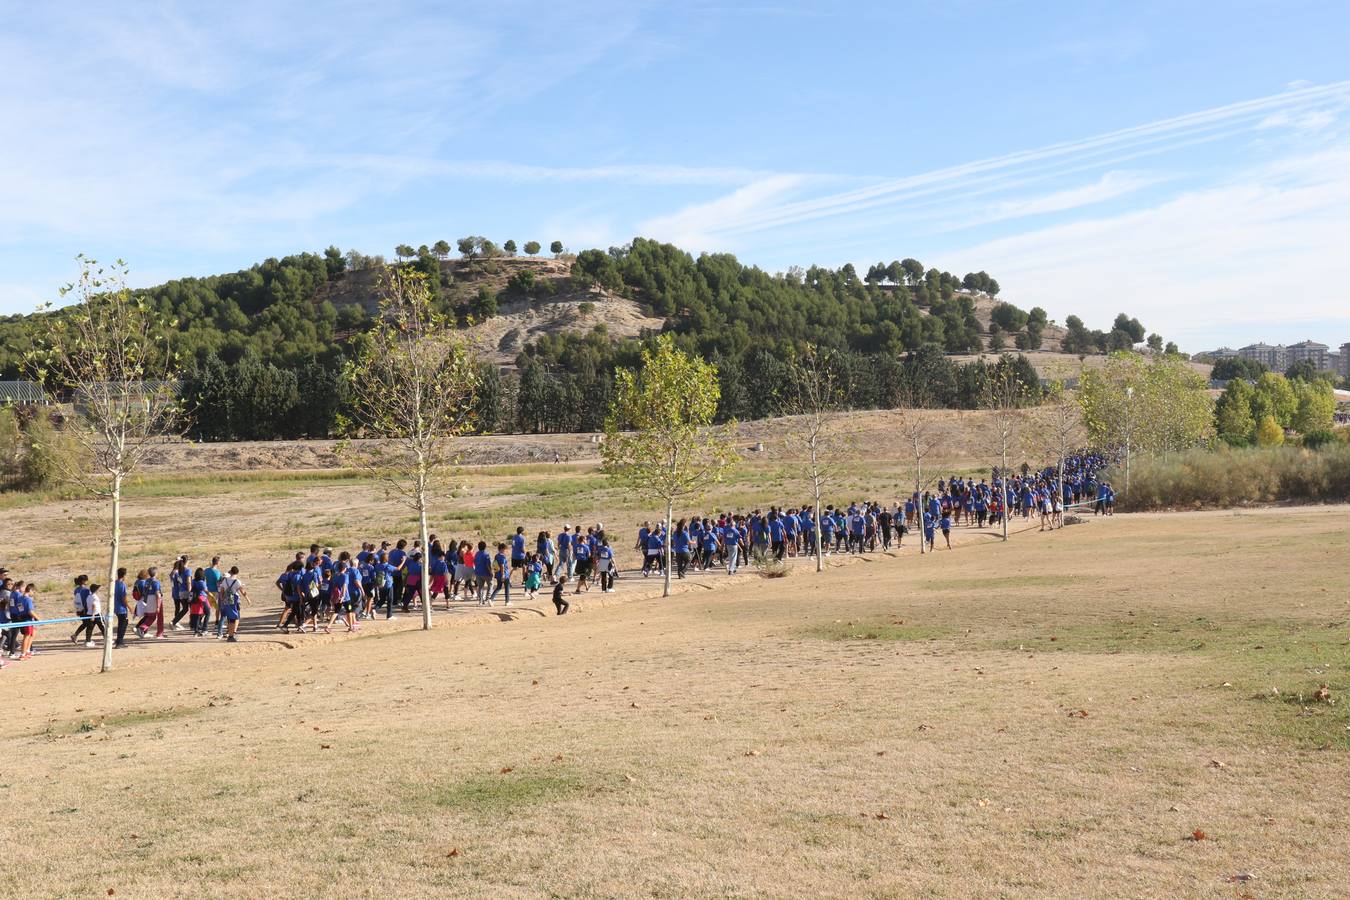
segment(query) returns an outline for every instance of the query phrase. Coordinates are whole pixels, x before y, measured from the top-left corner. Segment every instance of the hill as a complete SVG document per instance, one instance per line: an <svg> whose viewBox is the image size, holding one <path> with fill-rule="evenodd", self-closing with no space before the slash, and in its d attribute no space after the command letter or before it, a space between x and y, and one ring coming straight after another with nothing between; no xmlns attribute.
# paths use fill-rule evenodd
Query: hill
<svg viewBox="0 0 1350 900"><path fill-rule="evenodd" d="M424 273L440 309L454 319L483 356L485 386L477 415L482 431L588 431L600 428L616 368L635 364L644 336L659 331L673 332L680 347L716 362L722 382L721 418L742 420L784 414L791 406L794 361L808 344L827 352L839 367L851 406L862 409L896 406L906 384L922 378L938 404L962 409L977 405L988 370L985 361L961 362L961 354L1069 351L1068 360L1144 341L1144 326L1122 312L1109 330L1090 331L1073 315L1053 325L1042 308L1022 309L998 298L999 284L983 271L958 277L910 259L872 266L863 277L852 266L795 268L774 275L722 253L694 256L671 245L639 238L624 246L548 257L518 256L480 237L459 240L461 258L451 258L447 241L414 249L403 244L394 264ZM172 342L185 367L182 392L195 421L191 434L202 441L332 437L345 399L341 371L353 345L378 313L380 280L390 264L383 259L330 247L322 253L301 253L224 275L179 279L137 293L176 327ZM19 377L31 318L0 320L0 377ZM1149 343L1162 350L1162 339L1150 334Z"/></svg>

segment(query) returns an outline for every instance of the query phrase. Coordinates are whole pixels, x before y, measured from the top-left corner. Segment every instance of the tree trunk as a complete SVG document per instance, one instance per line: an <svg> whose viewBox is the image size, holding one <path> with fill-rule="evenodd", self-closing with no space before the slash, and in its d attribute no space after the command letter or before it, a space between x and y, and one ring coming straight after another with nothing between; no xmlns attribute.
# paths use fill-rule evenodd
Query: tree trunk
<svg viewBox="0 0 1350 900"><path fill-rule="evenodd" d="M663 552L665 559L664 573L663 598L670 596L673 540L672 528L673 508L673 501L668 499L665 520L665 539L663 543Z"/></svg>
<svg viewBox="0 0 1350 900"><path fill-rule="evenodd" d="M1008 471L1006 452L1001 457L1002 467L1000 473L1003 512L1002 519L1002 540L1006 542L1008 539L1008 523L1011 512L1009 504L1007 479L1008 481Z"/></svg>
<svg viewBox="0 0 1350 900"><path fill-rule="evenodd" d="M101 667L102 672L110 671L112 667L113 647L115 629L109 615L115 602L117 569L119 560L121 501L120 492L122 477L119 473L113 476L111 495L112 507L110 544L109 575L106 583L103 618L104 630L104 642Z"/></svg>
<svg viewBox="0 0 1350 900"><path fill-rule="evenodd" d="M429 594L429 530L426 511L425 495L424 489L419 488L417 503L418 507L420 536L422 549L422 570L419 585L419 593L422 605L423 630L429 630L432 626L432 621Z"/></svg>
<svg viewBox="0 0 1350 900"><path fill-rule="evenodd" d="M922 478L922 470L921 457L916 448L916 482L915 487L916 525L920 530L918 536L921 556L926 553L926 542L925 531L923 527L923 520L925 513L922 503L922 494L921 490Z"/></svg>
<svg viewBox="0 0 1350 900"><path fill-rule="evenodd" d="M820 490L818 485L815 493L814 516L813 525L815 532L816 564L818 573L823 571L823 553L822 540L821 517Z"/></svg>

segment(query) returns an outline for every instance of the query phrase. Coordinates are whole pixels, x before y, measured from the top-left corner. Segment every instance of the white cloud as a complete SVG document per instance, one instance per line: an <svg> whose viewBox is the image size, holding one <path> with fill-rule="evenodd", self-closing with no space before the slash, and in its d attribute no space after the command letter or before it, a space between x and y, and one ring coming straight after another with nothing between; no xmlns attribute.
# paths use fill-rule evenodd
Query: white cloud
<svg viewBox="0 0 1350 900"><path fill-rule="evenodd" d="M715 200L686 207L674 213L649 219L639 226L639 232L692 250L713 248L721 242L714 235L721 230L720 226L727 221L763 208L767 204L800 187L807 179L802 175L777 175L759 179Z"/></svg>
<svg viewBox="0 0 1350 900"><path fill-rule="evenodd" d="M1350 339L1350 307L1330 300L1350 278L1350 164L1350 145L1284 161L1245 172L1216 187L1186 193L1151 207L1117 215L1059 225L987 242L947 255L938 263L959 272L975 266L996 274L1010 300L1025 305L1042 305L1058 318L1073 312L1100 328L1121 309L1138 316L1151 329L1200 349L1214 332L1238 323L1267 324L1285 321L1341 320Z"/></svg>
<svg viewBox="0 0 1350 900"><path fill-rule="evenodd" d="M1199 141L1215 140L1249 129L1275 112L1301 113L1350 99L1350 82L1339 82L1231 104L1085 138L1012 153L909 176L877 182L861 188L779 204L750 207L722 221L716 230L722 234L745 233L788 226L880 208L912 204L916 199L938 195L956 195L974 188L984 190L1003 179L1016 183L1034 174L1090 165L1100 167L1148 153L1160 153Z"/></svg>

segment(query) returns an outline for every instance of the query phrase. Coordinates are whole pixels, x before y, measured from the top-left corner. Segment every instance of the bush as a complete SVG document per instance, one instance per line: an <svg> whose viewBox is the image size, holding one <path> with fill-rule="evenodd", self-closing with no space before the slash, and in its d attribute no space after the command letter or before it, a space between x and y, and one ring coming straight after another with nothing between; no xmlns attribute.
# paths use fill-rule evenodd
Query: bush
<svg viewBox="0 0 1350 900"><path fill-rule="evenodd" d="M23 449L23 437L15 410L10 406L0 407L0 488L9 488L19 481L21 473L20 467Z"/></svg>
<svg viewBox="0 0 1350 900"><path fill-rule="evenodd" d="M60 483L68 473L79 470L80 447L71 436L57 429L46 414L40 413L29 423L25 436L25 451L20 467L20 485L29 490L49 489Z"/></svg>
<svg viewBox="0 0 1350 900"><path fill-rule="evenodd" d="M1279 501L1337 502L1350 500L1350 447L1340 443L1328 445L1315 452L1305 448L1267 447L1234 450L1222 445L1216 451L1196 450L1160 458L1137 460L1132 466L1130 495L1121 497L1120 506L1128 510L1211 507L1221 508ZM1116 471L1105 476L1114 484L1124 484L1123 473Z"/></svg>
<svg viewBox="0 0 1350 900"><path fill-rule="evenodd" d="M1330 429L1317 429L1304 434L1301 442L1303 447L1310 449L1316 449L1339 442L1336 436Z"/></svg>

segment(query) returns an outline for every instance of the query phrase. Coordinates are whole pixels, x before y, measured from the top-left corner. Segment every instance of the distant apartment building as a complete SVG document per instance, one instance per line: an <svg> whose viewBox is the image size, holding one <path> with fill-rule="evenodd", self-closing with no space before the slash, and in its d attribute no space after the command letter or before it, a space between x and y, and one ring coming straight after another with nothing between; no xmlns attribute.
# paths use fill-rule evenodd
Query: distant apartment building
<svg viewBox="0 0 1350 900"><path fill-rule="evenodd" d="M1318 371L1329 371L1328 356L1329 347L1324 344L1309 340L1291 345L1287 348L1287 366L1304 361L1311 361Z"/></svg>
<svg viewBox="0 0 1350 900"><path fill-rule="evenodd" d="M1207 355L1216 362L1224 359L1237 358L1240 352L1228 347L1221 347L1207 352Z"/></svg>
<svg viewBox="0 0 1350 900"><path fill-rule="evenodd" d="M1289 365L1288 349L1282 345L1271 345L1263 343L1256 343L1241 348L1238 352L1239 357L1255 361L1265 366L1268 370L1283 372Z"/></svg>
<svg viewBox="0 0 1350 900"><path fill-rule="evenodd" d="M1350 378L1350 342L1341 344L1340 349L1339 357L1340 373L1345 377Z"/></svg>

